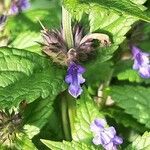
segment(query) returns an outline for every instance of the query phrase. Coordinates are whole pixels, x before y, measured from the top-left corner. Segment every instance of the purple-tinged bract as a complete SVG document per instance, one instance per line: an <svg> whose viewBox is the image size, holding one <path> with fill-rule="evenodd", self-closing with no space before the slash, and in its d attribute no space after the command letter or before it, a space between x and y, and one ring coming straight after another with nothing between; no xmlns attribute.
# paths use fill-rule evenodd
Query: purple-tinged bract
<svg viewBox="0 0 150 150"><path fill-rule="evenodd" d="M148 53L143 52L138 48L134 46L132 48L132 52L134 61L133 68L134 70L138 70L139 73L141 77L146 78L150 78L150 62L149 57L150 59L150 54Z"/></svg>
<svg viewBox="0 0 150 150"><path fill-rule="evenodd" d="M84 70L86 69L81 66L73 62L72 61L69 65L67 72L67 75L65 79L66 83L70 84L68 90L69 93L75 98L77 98L80 94L81 96L82 91L83 91L81 87L81 83L82 85L85 81L85 80L82 76L82 74L86 71Z"/></svg>
<svg viewBox="0 0 150 150"><path fill-rule="evenodd" d="M114 127L106 127L107 124L105 120L103 119L95 119L91 124L90 126L91 130L94 134L93 143L96 145L102 145L105 149L106 150L117 150L117 146L123 143L123 142L122 138L116 135L116 131Z"/></svg>

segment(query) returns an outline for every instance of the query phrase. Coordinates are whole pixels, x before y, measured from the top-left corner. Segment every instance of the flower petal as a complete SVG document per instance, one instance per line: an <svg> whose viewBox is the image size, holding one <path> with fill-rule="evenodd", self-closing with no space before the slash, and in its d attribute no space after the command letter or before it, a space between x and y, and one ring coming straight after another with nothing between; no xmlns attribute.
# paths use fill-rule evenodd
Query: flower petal
<svg viewBox="0 0 150 150"><path fill-rule="evenodd" d="M119 145L123 143L123 141L121 137L117 136L115 136L113 140L113 142L115 145Z"/></svg>
<svg viewBox="0 0 150 150"><path fill-rule="evenodd" d="M91 131L95 133L95 134L99 134L99 132L104 130L104 126L106 125L106 121L103 119L96 119L91 123L90 127Z"/></svg>
<svg viewBox="0 0 150 150"><path fill-rule="evenodd" d="M139 70L140 76L143 78L150 78L150 66L146 66L144 67L140 67Z"/></svg>
<svg viewBox="0 0 150 150"><path fill-rule="evenodd" d="M102 142L100 136L96 135L93 139L94 140L92 140L95 145L99 145L103 143Z"/></svg>
<svg viewBox="0 0 150 150"><path fill-rule="evenodd" d="M117 150L116 144L115 146L113 143L114 142L111 142L105 145L102 146L106 149L104 150Z"/></svg>
<svg viewBox="0 0 150 150"><path fill-rule="evenodd" d="M141 51L138 47L134 46L132 46L132 52L133 58L135 58L137 54L141 52Z"/></svg>
<svg viewBox="0 0 150 150"><path fill-rule="evenodd" d="M114 138L115 134L116 136L116 131L114 127L108 127L110 128L105 128L105 132L110 138Z"/></svg>
<svg viewBox="0 0 150 150"><path fill-rule="evenodd" d="M81 87L79 86L75 86L77 85L70 84L70 85L68 90L71 95L75 98L77 98L80 94L81 96L82 91L83 91Z"/></svg>

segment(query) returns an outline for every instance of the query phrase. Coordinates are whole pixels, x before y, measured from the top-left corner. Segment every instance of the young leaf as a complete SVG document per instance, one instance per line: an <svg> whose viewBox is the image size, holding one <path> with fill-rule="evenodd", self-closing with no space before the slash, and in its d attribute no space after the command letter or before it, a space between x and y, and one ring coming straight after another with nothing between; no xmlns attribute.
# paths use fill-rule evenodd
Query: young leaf
<svg viewBox="0 0 150 150"><path fill-rule="evenodd" d="M125 85L127 86L112 86L110 90L110 95L111 95L113 100L115 101L117 105L126 110L125 111L125 112L132 115L135 118L141 123L145 124L146 127L150 128L150 122L149 118L150 114L150 104L149 97L150 89L140 86L129 86Z"/></svg>
<svg viewBox="0 0 150 150"><path fill-rule="evenodd" d="M91 145L87 145L83 143L75 142L76 141L69 142L65 141L61 142L57 142L45 140L41 140L46 146L53 150L73 150L71 149L76 150L102 150L100 148L98 149L99 148L96 149L92 146Z"/></svg>
<svg viewBox="0 0 150 150"><path fill-rule="evenodd" d="M57 66L56 66L48 59L39 55L25 50L13 49L8 48L4 47L6 48L0 48L0 63L1 61L0 70L1 71L0 78L0 108L2 109L6 107L10 108L12 106L17 106L21 101L26 100L27 103L29 103L40 97L45 98L49 96L50 94L51 98L53 98L62 91L66 89L64 81L64 71Z"/></svg>
<svg viewBox="0 0 150 150"><path fill-rule="evenodd" d="M133 143L128 146L125 150L132 150L130 149L135 150L149 150L150 148L150 132L145 132L142 136L138 136L133 142Z"/></svg>
<svg viewBox="0 0 150 150"><path fill-rule="evenodd" d="M91 131L90 130L90 125L92 121L96 118L103 118L102 114L99 111L93 99L91 98L86 89L84 89L84 93L82 94L80 99L77 101L76 112L76 116L74 124L74 127L72 131L72 136L73 140L80 142L88 143L92 144L92 140L93 136Z"/></svg>

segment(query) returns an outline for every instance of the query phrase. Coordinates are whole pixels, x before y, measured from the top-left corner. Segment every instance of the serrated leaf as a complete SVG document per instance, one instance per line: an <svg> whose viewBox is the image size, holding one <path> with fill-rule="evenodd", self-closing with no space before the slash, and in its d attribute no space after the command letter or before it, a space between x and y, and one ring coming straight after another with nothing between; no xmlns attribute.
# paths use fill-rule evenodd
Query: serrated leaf
<svg viewBox="0 0 150 150"><path fill-rule="evenodd" d="M149 13L145 13L141 10L141 6L139 9L139 5L137 5L131 1L127 0L120 0L122 1L114 0L104 0L106 1L100 0L64 0L64 4L69 8L73 10L81 8L80 9L82 10L83 9L82 7L86 8L86 9L91 7L90 4L92 5L96 4L100 6L98 7L102 7L109 10L111 9L111 10L120 14L120 15L125 14L136 17L137 18L139 18L143 20L148 21L150 22L150 15ZM76 13L78 12L73 12Z"/></svg>
<svg viewBox="0 0 150 150"><path fill-rule="evenodd" d="M29 50L30 51L32 50L31 47L35 47L36 45L36 48L32 49L34 50L32 51L40 54L41 52L41 48L40 44L39 44L36 42L42 41L42 37L40 33L41 32L35 32L28 31L24 32L21 32L16 38L9 46L9 47L13 47L21 49Z"/></svg>
<svg viewBox="0 0 150 150"><path fill-rule="evenodd" d="M74 124L74 128L72 130L72 136L73 140L92 144L92 141L93 135L90 129L90 125L93 120L97 118L103 118L103 115L99 112L98 108L95 103L93 99L91 98L86 89L84 89L84 93L82 94L80 99L77 102L76 111L76 115Z"/></svg>
<svg viewBox="0 0 150 150"><path fill-rule="evenodd" d="M103 113L107 116L114 119L115 120L117 124L122 124L123 126L132 128L132 129L141 133L145 132L147 129L143 124L141 124L135 119L130 115L125 113L124 110L121 109L117 107L113 107L115 108L108 108L104 110L103 108Z"/></svg>
<svg viewBox="0 0 150 150"><path fill-rule="evenodd" d="M45 140L41 140L46 146L53 150L97 150L99 149L95 149L93 146L84 144L85 143L74 142L76 141L69 142L65 141L61 142L57 142Z"/></svg>
<svg viewBox="0 0 150 150"><path fill-rule="evenodd" d="M113 100L115 101L117 105L126 110L125 111L125 112L132 115L134 118L138 120L138 122L145 124L146 127L150 128L150 122L149 118L150 114L150 104L149 97L150 89L140 86L129 86L125 85L127 86L112 86L110 90L110 95L111 95Z"/></svg>
<svg viewBox="0 0 150 150"><path fill-rule="evenodd" d="M58 94L63 90L67 88L65 88L64 77L64 73L63 69L60 68L54 64L48 59L39 55L25 50L13 49L8 48L4 47L6 48L0 48L0 63L1 61L0 70L1 74L0 75L0 87L0 105L1 109L6 107L10 108L12 106L17 106L21 101L26 100L28 104L29 103L40 97L45 98L49 96L54 97Z"/></svg>
<svg viewBox="0 0 150 150"><path fill-rule="evenodd" d="M135 150L149 150L150 148L150 132L145 132L142 136L138 136L133 142L133 143L129 145L126 149L127 150L132 150L130 149Z"/></svg>
<svg viewBox="0 0 150 150"><path fill-rule="evenodd" d="M81 19L82 14L85 13L89 14L90 26L90 31L93 32L97 32L96 30L100 29L99 32L106 33L110 36L112 37L112 42L113 44L109 47L100 48L97 59L102 62L109 60L117 49L119 44L122 43L125 38L124 36L129 30L134 22L138 19L131 16L136 14L134 13L131 14L131 8L134 12L138 11L143 13L140 14L144 14L142 10L144 6L140 5L145 2L145 0L141 1L142 0L133 1L133 2L125 0L123 1L114 0L108 1L110 0L105 1L101 0L93 0L95 1L90 0L86 1L74 0L64 0L64 3L66 7L72 14L74 16L78 19ZM122 9L123 6L123 11ZM132 9L135 8L134 10Z"/></svg>
<svg viewBox="0 0 150 150"><path fill-rule="evenodd" d="M57 96L55 95L51 95L45 99L43 99L39 98L39 99L29 104L25 110L24 115L24 121L26 125L24 127L25 131L28 135L28 136L32 138L34 135L38 134L41 128L46 124L54 110L52 105L53 105L55 97ZM32 129L33 127L33 131Z"/></svg>

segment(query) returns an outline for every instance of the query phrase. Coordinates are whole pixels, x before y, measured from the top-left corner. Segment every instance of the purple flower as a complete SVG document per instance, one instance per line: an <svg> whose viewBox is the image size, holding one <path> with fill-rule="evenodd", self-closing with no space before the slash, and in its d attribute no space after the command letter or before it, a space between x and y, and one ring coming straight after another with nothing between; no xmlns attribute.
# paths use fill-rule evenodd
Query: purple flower
<svg viewBox="0 0 150 150"><path fill-rule="evenodd" d="M73 62L71 62L68 68L66 77L65 79L66 83L70 84L68 90L71 95L75 98L77 98L80 94L81 96L82 91L83 91L80 84L81 84L85 82L85 80L82 76L82 74L86 71L84 70L86 69L81 66Z"/></svg>
<svg viewBox="0 0 150 150"><path fill-rule="evenodd" d="M132 48L132 52L134 61L133 68L134 70L138 70L139 73L141 77L146 78L150 78L150 61L149 59L150 55L149 53L145 53L143 52L138 48L134 46Z"/></svg>
<svg viewBox="0 0 150 150"><path fill-rule="evenodd" d="M90 126L91 130L94 134L93 143L96 145L102 145L105 149L106 150L117 150L117 146L123 143L123 141L121 137L117 136L116 135L116 131L114 127L106 127L107 124L105 120L103 119L95 119L91 124Z"/></svg>
<svg viewBox="0 0 150 150"><path fill-rule="evenodd" d="M12 14L16 14L24 10L25 10L30 7L30 4L28 0L12 0L12 4L10 10L10 12L8 13Z"/></svg>

